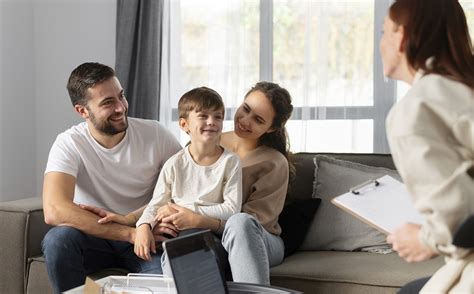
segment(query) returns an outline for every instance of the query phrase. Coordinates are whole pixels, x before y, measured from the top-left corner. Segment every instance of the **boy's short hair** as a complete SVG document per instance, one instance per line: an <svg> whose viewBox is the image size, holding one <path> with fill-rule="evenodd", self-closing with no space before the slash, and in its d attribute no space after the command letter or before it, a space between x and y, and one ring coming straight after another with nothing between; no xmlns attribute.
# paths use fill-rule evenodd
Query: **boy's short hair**
<svg viewBox="0 0 474 294"><path fill-rule="evenodd" d="M225 109L223 101L221 97L215 90L205 87L199 87L191 90L185 93L180 99L178 103L178 108L179 118L187 119L190 112L193 111L199 112L205 109L217 110L222 109L223 115L225 114Z"/></svg>

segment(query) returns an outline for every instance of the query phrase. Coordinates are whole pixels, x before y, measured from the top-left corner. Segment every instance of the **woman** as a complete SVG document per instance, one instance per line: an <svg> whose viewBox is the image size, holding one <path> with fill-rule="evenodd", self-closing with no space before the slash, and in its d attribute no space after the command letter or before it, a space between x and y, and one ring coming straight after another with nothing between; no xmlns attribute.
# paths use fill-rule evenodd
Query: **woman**
<svg viewBox="0 0 474 294"><path fill-rule="evenodd" d="M452 245L453 234L459 225L474 212L474 59L465 15L457 0L395 0L384 23L384 33L380 45L385 75L394 79L404 81L412 85L406 96L393 107L387 118L387 135L395 164L409 191L416 207L426 218L422 225L406 224L388 236L387 240L402 258L410 262L426 260L438 254L445 256L447 263L431 278L422 291L446 292L451 291L474 293L474 252ZM406 286L402 291L419 290L427 279Z"/></svg>
<svg viewBox="0 0 474 294"><path fill-rule="evenodd" d="M161 220L162 225L178 229L179 231L198 228L209 229L218 234L222 234L222 244L228 253L229 261L234 281L270 285L269 268L282 262L284 255L284 245L280 237L281 229L278 223L278 217L283 208L287 192L290 172L292 166L288 159L289 154L288 141L285 125L291 115L293 108L290 95L287 90L274 83L266 82L259 82L246 94L244 102L237 110L234 119L234 131L222 134L221 143L224 147L238 154L241 160L242 168L242 213L236 214L230 217L224 225L220 220L201 215L173 203L159 209L156 218ZM103 217L101 223L118 220L117 217L123 217L91 207L84 207ZM142 210L126 215L130 222L133 226Z"/></svg>
<svg viewBox="0 0 474 294"><path fill-rule="evenodd" d="M287 191L291 164L288 160L288 141L285 125L291 115L293 108L290 95L287 90L274 83L266 82L259 82L246 94L244 102L238 109L234 117L234 131L223 133L221 140L223 146L239 155L242 166L242 213L231 216L224 225L218 220L196 214L185 208L172 204L168 204L178 212L162 219L164 223L173 223L179 230L194 228L208 228L216 232L221 232L223 227L222 244L228 254L229 263L234 281L270 285L269 268L282 262L284 255L284 245L280 237L281 229L278 223L278 217L283 208ZM163 218L159 211L156 218Z"/></svg>
<svg viewBox="0 0 474 294"><path fill-rule="evenodd" d="M290 94L284 89L273 83L261 82L255 85L247 94L243 103L236 112L234 120L234 131L223 134L220 144L238 154L242 162L243 173L242 186L243 190L242 213L231 216L226 224L222 238L222 243L229 256L229 261L234 281L270 285L269 274L269 268L282 262L284 255L284 245L280 237L281 229L278 223L278 216L282 210L287 192L290 168L288 157L288 140L285 125L293 110Z"/></svg>

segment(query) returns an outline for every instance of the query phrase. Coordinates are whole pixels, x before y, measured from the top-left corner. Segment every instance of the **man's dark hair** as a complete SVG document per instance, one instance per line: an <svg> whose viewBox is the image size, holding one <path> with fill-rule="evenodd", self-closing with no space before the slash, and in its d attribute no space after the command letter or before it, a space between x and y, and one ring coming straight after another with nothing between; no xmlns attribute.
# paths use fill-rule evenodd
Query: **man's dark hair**
<svg viewBox="0 0 474 294"><path fill-rule="evenodd" d="M87 96L87 90L97 84L116 76L115 71L110 67L106 65L98 63L87 62L80 65L72 71L68 81L67 88L73 106L78 105L86 106L88 97Z"/></svg>

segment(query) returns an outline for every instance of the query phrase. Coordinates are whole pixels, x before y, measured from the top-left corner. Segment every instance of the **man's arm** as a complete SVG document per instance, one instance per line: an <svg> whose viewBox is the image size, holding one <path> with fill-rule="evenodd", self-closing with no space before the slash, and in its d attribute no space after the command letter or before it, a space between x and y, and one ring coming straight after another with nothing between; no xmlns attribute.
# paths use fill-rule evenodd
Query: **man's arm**
<svg viewBox="0 0 474 294"><path fill-rule="evenodd" d="M102 218L97 221L102 224L113 222L121 224L132 227L135 227L136 223L142 214L147 205L141 207L136 210L131 212L126 215L117 214L95 206L91 205L79 204L79 207L89 211Z"/></svg>
<svg viewBox="0 0 474 294"><path fill-rule="evenodd" d="M89 211L82 209L73 202L75 183L76 181L74 176L64 173L58 172L49 172L45 174L43 188L43 205L45 221L47 224L55 226L68 226L73 227L87 234L107 239L125 241L133 243L135 238L135 228L122 225L116 223L98 224L100 217Z"/></svg>

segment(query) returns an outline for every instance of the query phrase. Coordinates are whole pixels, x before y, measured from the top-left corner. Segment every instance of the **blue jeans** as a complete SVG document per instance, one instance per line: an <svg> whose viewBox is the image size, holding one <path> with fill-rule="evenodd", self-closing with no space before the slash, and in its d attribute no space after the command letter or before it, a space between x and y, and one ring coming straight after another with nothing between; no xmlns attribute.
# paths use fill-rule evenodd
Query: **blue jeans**
<svg viewBox="0 0 474 294"><path fill-rule="evenodd" d="M272 234L265 230L258 220L252 216L246 213L239 213L233 215L227 220L222 237L222 245L227 252L233 279L236 282L243 282L268 285L270 284L270 267L280 264L283 260L284 256L284 247L283 240L278 236Z"/></svg>
<svg viewBox="0 0 474 294"><path fill-rule="evenodd" d="M106 268L124 268L131 272L140 273L162 274L160 258L162 253L160 250L156 255L153 255L151 261L144 261L134 254L134 245L128 242L109 240L88 235L74 228L66 226L55 227L48 231L42 242L42 248L46 263L48 275L54 291L54 293L59 293L84 284L87 275Z"/></svg>

